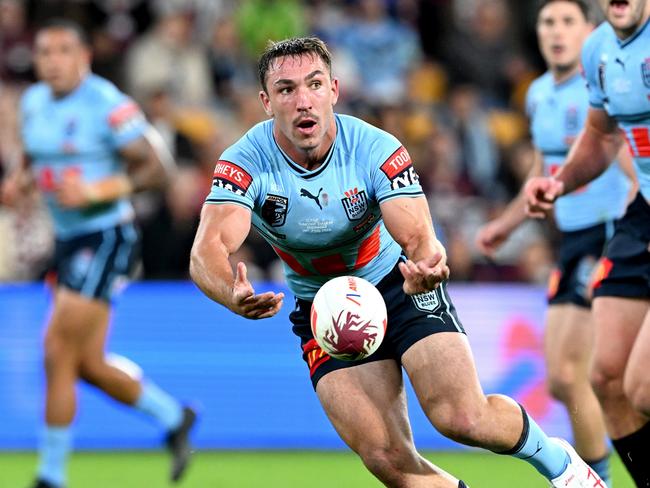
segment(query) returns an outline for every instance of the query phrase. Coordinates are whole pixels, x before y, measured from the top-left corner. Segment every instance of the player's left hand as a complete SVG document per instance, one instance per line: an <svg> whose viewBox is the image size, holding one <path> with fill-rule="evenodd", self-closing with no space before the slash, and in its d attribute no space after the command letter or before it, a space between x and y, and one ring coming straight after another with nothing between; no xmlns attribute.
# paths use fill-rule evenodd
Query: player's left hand
<svg viewBox="0 0 650 488"><path fill-rule="evenodd" d="M399 268L404 278L403 289L405 293L410 295L428 292L438 287L440 283L448 279L450 272L449 268L446 264L446 258L439 252L433 256L415 262L408 260L399 263Z"/></svg>
<svg viewBox="0 0 650 488"><path fill-rule="evenodd" d="M91 202L88 197L89 193L87 186L83 181L80 174L77 172L68 172L62 174L61 179L56 189L56 197L59 204L64 207L71 208L80 208L88 206Z"/></svg>

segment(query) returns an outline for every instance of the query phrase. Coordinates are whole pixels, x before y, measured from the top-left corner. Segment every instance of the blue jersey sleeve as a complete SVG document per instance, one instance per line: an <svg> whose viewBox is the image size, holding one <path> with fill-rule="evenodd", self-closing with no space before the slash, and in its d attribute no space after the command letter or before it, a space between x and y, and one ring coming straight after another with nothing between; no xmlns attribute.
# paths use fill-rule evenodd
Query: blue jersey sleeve
<svg viewBox="0 0 650 488"><path fill-rule="evenodd" d="M225 150L215 166L213 177L213 182L210 193L205 202L211 204L232 203L241 205L253 210L258 192L258 174L255 166L252 162L252 158L241 148L236 145Z"/></svg>
<svg viewBox="0 0 650 488"><path fill-rule="evenodd" d="M376 198L379 203L392 198L405 196L410 197L422 195L423 191L419 183L419 178L413 166L411 158L408 152L395 137L382 131L382 136L376 140L370 153L371 161L370 174Z"/></svg>
<svg viewBox="0 0 650 488"><path fill-rule="evenodd" d="M600 109L604 108L606 96L603 90L604 65L600 64L598 58L598 46L601 36L601 29L598 29L591 34L584 44L582 51L582 66L589 93L589 102L592 107Z"/></svg>

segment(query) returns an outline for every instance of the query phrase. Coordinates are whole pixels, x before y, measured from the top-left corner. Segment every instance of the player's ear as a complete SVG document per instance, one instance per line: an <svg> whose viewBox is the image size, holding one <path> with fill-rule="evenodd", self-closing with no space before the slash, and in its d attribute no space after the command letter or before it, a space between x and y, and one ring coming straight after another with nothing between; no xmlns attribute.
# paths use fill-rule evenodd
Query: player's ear
<svg viewBox="0 0 650 488"><path fill-rule="evenodd" d="M331 81L331 87L333 95L332 101L332 105L336 105L339 95L339 79L334 77Z"/></svg>
<svg viewBox="0 0 650 488"><path fill-rule="evenodd" d="M265 112L269 117L273 117L273 112L270 103L270 99L267 93L263 90L262 89L259 93L260 100L263 106L263 108Z"/></svg>

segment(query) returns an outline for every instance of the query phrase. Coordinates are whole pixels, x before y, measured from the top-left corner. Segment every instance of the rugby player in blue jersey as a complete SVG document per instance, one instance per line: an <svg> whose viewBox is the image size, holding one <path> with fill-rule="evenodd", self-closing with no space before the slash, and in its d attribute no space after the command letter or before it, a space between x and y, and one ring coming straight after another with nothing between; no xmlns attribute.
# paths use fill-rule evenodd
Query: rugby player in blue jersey
<svg viewBox="0 0 650 488"><path fill-rule="evenodd" d="M284 294L271 292L256 294L241 261L232 270L227 257L239 248L252 226L272 245L283 262L289 287L297 299L290 319L301 346L317 396L337 432L376 477L388 487L462 487L466 485L423 458L415 449L407 413L402 368L406 371L423 408L432 424L449 439L527 460L555 486L570 487L605 486L598 476L565 441L549 439L516 402L502 395L484 395L477 376L468 342L445 286L449 275L445 250L434 234L429 209L407 150L393 136L353 117L333 113L339 93L339 80L331 76L331 57L324 43L316 38L297 38L270 45L259 61L260 100L270 119L255 126L223 153L216 164L212 190L205 203L191 258L191 276L204 293L233 312L253 320L274 316L283 304ZM384 296L388 309L387 335L376 353L364 360L352 363L332 358L321 350L311 334L309 319L311 300L320 286L333 276L356 275L373 282Z"/></svg>
<svg viewBox="0 0 650 488"><path fill-rule="evenodd" d="M614 234L596 272L593 308L596 331L593 360L590 374L592 384L603 409L608 432L618 453L638 486L650 486L650 376L647 371L650 365L650 164L650 4L647 0L598 0L607 20L586 41L582 53L583 68L588 82L590 106L585 127L572 148L565 164L555 176L532 178L525 186L529 215L541 217L553 206L554 199L588 183L604 172L626 140L632 156L640 191L616 224Z"/></svg>
<svg viewBox="0 0 650 488"><path fill-rule="evenodd" d="M134 216L129 197L133 192L164 184L167 175L163 163L165 152L137 105L108 81L89 72L90 55L83 32L77 25L66 20L52 20L37 32L35 43L35 65L41 81L28 89L21 99L22 140L25 151L24 163L3 184L2 199L6 204L16 200L26 174L33 174L51 214L56 234L55 269L57 277L53 307L45 337L46 402L45 411L46 426L40 443L36 488L62 488L66 482L66 462L71 446L71 426L76 410L76 383L79 378L98 388L119 402L132 406L156 419L167 432L167 442L172 455L171 480L178 480L186 468L190 453L188 435L196 414L148 380L140 380L106 359L105 348L112 298L128 277L137 259L138 235L133 223Z"/></svg>
<svg viewBox="0 0 650 488"><path fill-rule="evenodd" d="M550 276L545 334L545 352L549 388L552 395L566 406L571 423L577 452L607 481L609 477L609 465L602 412L589 382L588 371L593 342L594 326L591 318L589 280L608 238L613 231L613 221L623 213L630 185L618 165L613 165L590 185L559 199L555 207L555 221L562 234L558 265ZM580 72L580 49L593 27L589 20L589 6L585 0L544 0L538 6L537 31L540 50L548 66L548 71L532 83L527 95L527 107L533 141L536 151L529 177L554 174L562 165L573 142L584 124L589 106L588 92ZM526 197L522 191L508 206L502 215L482 227L477 234L477 247L488 256L492 256L509 236L526 218ZM623 150L618 155L627 172L634 177L629 154Z"/></svg>

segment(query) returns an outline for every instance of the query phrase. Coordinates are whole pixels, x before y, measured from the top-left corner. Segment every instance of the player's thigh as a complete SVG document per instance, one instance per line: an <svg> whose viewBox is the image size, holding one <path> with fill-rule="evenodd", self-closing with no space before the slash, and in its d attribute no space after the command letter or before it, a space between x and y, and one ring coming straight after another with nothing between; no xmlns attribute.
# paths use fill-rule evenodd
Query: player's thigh
<svg viewBox="0 0 650 488"><path fill-rule="evenodd" d="M593 303L593 318L595 322L595 336L592 373L594 383L618 378L622 380L633 347L645 318L647 310L646 300L609 296L596 297Z"/></svg>
<svg viewBox="0 0 650 488"><path fill-rule="evenodd" d="M409 376L415 392L425 411L435 426L440 428L440 423L447 423L457 416L471 417L474 411L478 412L486 401L478 377L474 361L466 335L454 332L442 332L428 336L412 345L402 356L402 363Z"/></svg>
<svg viewBox="0 0 650 488"><path fill-rule="evenodd" d="M98 300L90 300L74 291L59 286L55 291L54 306L50 318L45 339L45 346L47 359L65 360L79 360L85 345L92 336L95 330L107 326L109 317L109 308L105 302Z"/></svg>
<svg viewBox="0 0 650 488"><path fill-rule="evenodd" d="M381 360L329 372L320 379L316 387L316 392L323 407L332 424L340 436L353 450L362 455L371 451L408 446L412 449L412 437L408 419L405 393L401 370L395 360Z"/></svg>
<svg viewBox="0 0 650 488"><path fill-rule="evenodd" d="M565 368L578 368L582 371L586 371L593 347L595 332L595 327L590 309L571 304L549 305L546 322L545 333L545 355L548 369L550 374L561 374Z"/></svg>

